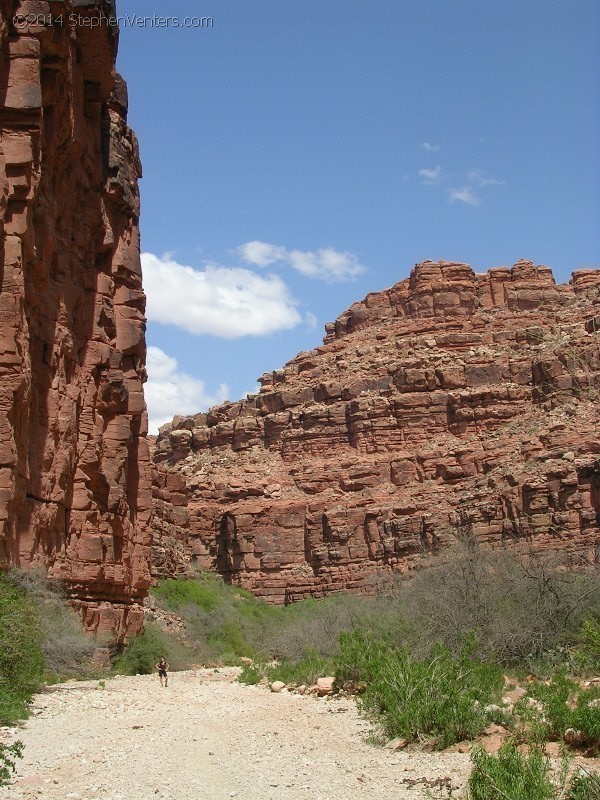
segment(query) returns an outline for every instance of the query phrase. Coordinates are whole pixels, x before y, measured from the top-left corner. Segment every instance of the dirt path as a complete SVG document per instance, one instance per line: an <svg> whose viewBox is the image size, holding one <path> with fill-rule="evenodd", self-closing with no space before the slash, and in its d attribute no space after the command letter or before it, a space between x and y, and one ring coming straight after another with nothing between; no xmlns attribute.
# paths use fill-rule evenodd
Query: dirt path
<svg viewBox="0 0 600 800"><path fill-rule="evenodd" d="M438 778L448 778L455 788L463 782L469 769L469 756L458 753L391 752L365 743L369 725L359 717L352 699L324 699L287 693L275 694L260 686L245 686L234 682L238 670L228 668L174 673L168 688L162 688L155 676L121 677L106 681L104 690L96 682L72 682L54 687L35 697L33 715L16 735L26 746L15 784L0 790L0 799L43 798L54 800L214 800L233 797L243 800L417 800L426 797L427 785ZM0 731L0 741L11 741L15 732ZM446 789L440 796L449 797Z"/></svg>

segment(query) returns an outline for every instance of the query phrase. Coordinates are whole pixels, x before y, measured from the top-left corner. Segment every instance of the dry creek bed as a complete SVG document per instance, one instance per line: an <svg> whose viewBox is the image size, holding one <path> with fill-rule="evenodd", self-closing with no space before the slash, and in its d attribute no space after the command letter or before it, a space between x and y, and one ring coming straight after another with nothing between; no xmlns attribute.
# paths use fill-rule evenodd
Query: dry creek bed
<svg viewBox="0 0 600 800"><path fill-rule="evenodd" d="M246 800L415 800L428 797L458 797L469 771L469 755L459 752L391 751L368 743L369 724L358 715L354 701L347 698L320 698L286 692L273 693L263 686L248 686L236 683L237 668L219 668L171 673L168 688L162 688L156 676L117 677L106 681L70 682L54 686L35 696L30 719L19 729L0 729L0 741L7 743L18 737L26 747L12 785L0 789L0 800L24 800L29 797L56 800L218 800L225 797Z"/></svg>

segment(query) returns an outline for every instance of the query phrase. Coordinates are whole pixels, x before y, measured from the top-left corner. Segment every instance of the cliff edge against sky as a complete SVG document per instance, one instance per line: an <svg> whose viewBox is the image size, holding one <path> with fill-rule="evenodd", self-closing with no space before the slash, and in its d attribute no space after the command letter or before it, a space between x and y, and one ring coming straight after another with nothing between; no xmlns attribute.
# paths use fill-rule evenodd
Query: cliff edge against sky
<svg viewBox="0 0 600 800"><path fill-rule="evenodd" d="M136 602L145 596L150 582L149 568L151 493L143 382L145 378L145 299L140 282L138 178L141 174L136 138L127 125L127 91L115 68L118 30L106 22L116 11L109 0L66 0L58 2L0 0L0 95L3 108L0 159L0 228L2 247L0 262L0 564L41 568L64 583L90 631L109 631L118 637L141 630L142 614ZM104 23L93 27L84 20L103 17Z"/></svg>
<svg viewBox="0 0 600 800"><path fill-rule="evenodd" d="M387 290L369 295L327 326L324 344L291 360L282 369L262 375L260 394L190 417L179 417L160 431L154 457L157 464L154 570L157 575L185 574L195 562L277 604L339 590L370 594L396 574L425 565L443 546L468 537L493 546L562 553L575 560L600 560L600 451L598 397L600 382L600 270L575 271L569 285L557 285L549 268L521 260L512 268L496 268L477 275L468 264L424 262L415 266L409 278Z"/></svg>

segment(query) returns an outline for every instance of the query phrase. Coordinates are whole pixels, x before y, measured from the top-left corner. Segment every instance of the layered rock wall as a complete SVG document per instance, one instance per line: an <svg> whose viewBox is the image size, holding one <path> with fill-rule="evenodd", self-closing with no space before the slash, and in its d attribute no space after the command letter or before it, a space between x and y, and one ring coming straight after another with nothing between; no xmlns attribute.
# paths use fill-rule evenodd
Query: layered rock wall
<svg viewBox="0 0 600 800"><path fill-rule="evenodd" d="M160 575L185 571L195 561L277 604L342 589L370 593L393 575L427 563L441 547L466 537L497 546L564 552L574 559L600 560L600 437L598 431L600 373L600 271L576 271L569 285L556 285L550 269L523 261L510 268L496 268L478 275L467 264L426 262L415 266L409 278L354 305L327 328L323 346L297 356L282 369L262 376L260 394L191 417L179 418L161 430L154 457L165 481L185 478L189 517L186 521L178 487L179 519L173 520L165 493L158 511L168 535L166 546L175 570L164 557L155 565Z"/></svg>
<svg viewBox="0 0 600 800"><path fill-rule="evenodd" d="M142 614L137 604L149 587L151 488L146 414L142 387L145 376L145 300L141 285L138 224L139 204L137 182L140 172L137 142L126 121L127 95L124 82L114 70L118 31L110 21L116 9L110 0L0 0L0 98L3 106L0 155L0 564L42 569L63 581L90 631L110 631L120 638L141 628Z"/></svg>

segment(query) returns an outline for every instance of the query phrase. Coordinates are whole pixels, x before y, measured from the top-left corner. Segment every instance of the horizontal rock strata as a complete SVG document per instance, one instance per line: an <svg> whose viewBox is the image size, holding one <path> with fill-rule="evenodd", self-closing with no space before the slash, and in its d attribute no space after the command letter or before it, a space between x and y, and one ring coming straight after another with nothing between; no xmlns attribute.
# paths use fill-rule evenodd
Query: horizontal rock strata
<svg viewBox="0 0 600 800"><path fill-rule="evenodd" d="M146 414L142 386L145 376L145 299L141 286L138 225L139 201L137 182L140 172L136 138L126 124L127 96L125 84L114 70L118 30L107 22L116 10L109 0L0 1L0 93L3 107L0 149L0 230L2 246L0 261L0 564L42 569L64 582L88 629L123 637L140 629L143 613L137 602L146 595L149 584L151 489Z"/></svg>
<svg viewBox="0 0 600 800"><path fill-rule="evenodd" d="M354 305L327 328L323 346L295 357L282 369L262 376L260 394L189 417L179 417L160 431L154 457L165 485L169 481L178 503L170 507L167 494L156 492L170 557L154 564L157 574L180 574L196 562L276 604L340 590L373 592L393 575L426 564L439 549L468 537L497 547L506 545L542 551L564 550L574 558L600 558L600 441L598 419L600 376L600 271L576 271L569 285L556 285L550 269L522 261L511 268L496 268L478 275L467 264L426 262L415 266L409 278ZM188 500L189 523L185 512L183 479Z"/></svg>

